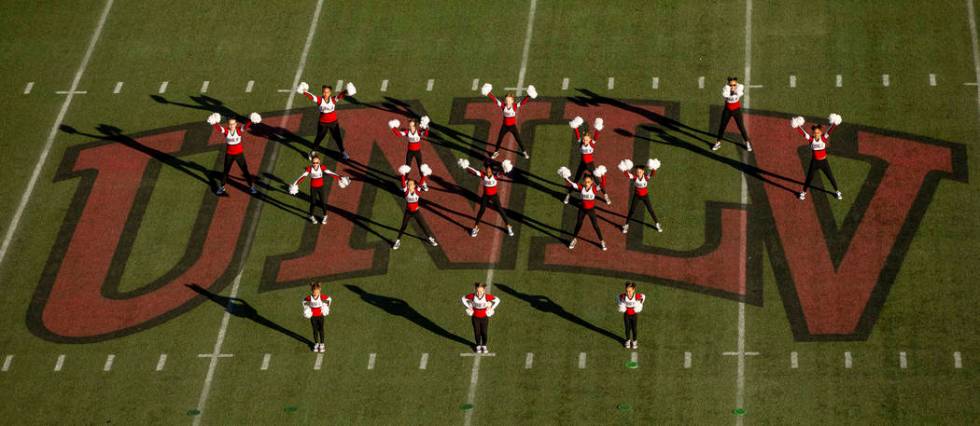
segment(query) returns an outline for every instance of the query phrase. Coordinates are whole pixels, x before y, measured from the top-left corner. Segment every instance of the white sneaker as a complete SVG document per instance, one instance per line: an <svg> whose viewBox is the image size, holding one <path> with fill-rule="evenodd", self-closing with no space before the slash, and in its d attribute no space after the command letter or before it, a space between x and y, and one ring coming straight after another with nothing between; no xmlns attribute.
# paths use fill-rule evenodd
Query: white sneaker
<svg viewBox="0 0 980 426"><path fill-rule="evenodd" d="M428 238L428 242L434 247L438 246L438 244L434 238L434 237L429 236L431 237Z"/></svg>
<svg viewBox="0 0 980 426"><path fill-rule="evenodd" d="M349 155L346 151L342 153L342 157L343 161L346 161L350 159L350 157Z"/></svg>
<svg viewBox="0 0 980 426"><path fill-rule="evenodd" d="M494 159L498 158L499 154L499 151L495 151L491 156L492 159Z"/></svg>
<svg viewBox="0 0 980 426"><path fill-rule="evenodd" d="M315 216L311 215L309 218L313 224L317 224L318 222Z"/></svg>
<svg viewBox="0 0 980 426"><path fill-rule="evenodd" d="M570 198L570 193L569 195L568 193L564 199L563 204L569 204Z"/></svg>
<svg viewBox="0 0 980 426"><path fill-rule="evenodd" d="M472 237L476 237L478 236L479 228L477 227L475 227L471 229L470 236Z"/></svg>
<svg viewBox="0 0 980 426"><path fill-rule="evenodd" d="M840 191L836 191L836 197L838 200L842 200L842 193Z"/></svg>
<svg viewBox="0 0 980 426"><path fill-rule="evenodd" d="M427 184L422 184L422 186L421 187L423 192L428 192L429 190Z"/></svg>
<svg viewBox="0 0 980 426"><path fill-rule="evenodd" d="M315 352L313 353L319 352L319 344L314 344L312 348L312 352Z"/></svg>
<svg viewBox="0 0 980 426"><path fill-rule="evenodd" d="M753 152L751 144L749 141L745 141L746 146L746 150L749 152Z"/></svg>
<svg viewBox="0 0 980 426"><path fill-rule="evenodd" d="M609 205L611 205L611 200L607 193L604 196L606 204Z"/></svg>
<svg viewBox="0 0 980 426"><path fill-rule="evenodd" d="M489 353L488 347L485 345L481 348L483 348L483 353L485 354Z"/></svg>
<svg viewBox="0 0 980 426"><path fill-rule="evenodd" d="M576 237L575 239L574 237L570 242L568 246L569 249L574 249L576 245L577 241Z"/></svg>
<svg viewBox="0 0 980 426"><path fill-rule="evenodd" d="M798 195L799 200L805 200L806 198L806 192L800 192Z"/></svg>
<svg viewBox="0 0 980 426"><path fill-rule="evenodd" d="M320 223L322 225L326 224L328 216L326 215L324 215Z"/></svg>
<svg viewBox="0 0 980 426"><path fill-rule="evenodd" d="M507 232L509 236L514 236L514 232L512 227L511 225L507 225Z"/></svg>
<svg viewBox="0 0 980 426"><path fill-rule="evenodd" d="M601 241L600 244L602 251L607 251L607 246L605 242L606 241Z"/></svg>
<svg viewBox="0 0 980 426"><path fill-rule="evenodd" d="M393 244L392 249L394 250L398 250L401 244L401 243L400 239L397 239Z"/></svg>
<svg viewBox="0 0 980 426"><path fill-rule="evenodd" d="M626 340L624 344L624 347L628 349L631 348L631 342L630 340Z"/></svg>
<svg viewBox="0 0 980 426"><path fill-rule="evenodd" d="M627 234L629 229L629 224L625 224L621 227L622 233Z"/></svg>
<svg viewBox="0 0 980 426"><path fill-rule="evenodd" d="M523 151L523 156L524 154L525 159L529 159L529 153L527 151Z"/></svg>
<svg viewBox="0 0 980 426"><path fill-rule="evenodd" d="M317 153L314 151L310 151L310 153L308 155L308 160L311 161L312 161L313 156Z"/></svg>
<svg viewBox="0 0 980 426"><path fill-rule="evenodd" d="M226 190L224 186L220 186L215 192L215 194L219 196L225 194L226 192Z"/></svg>
<svg viewBox="0 0 980 426"><path fill-rule="evenodd" d="M633 342L632 340L632 349L637 349L638 347L638 342L634 340Z"/></svg>
<svg viewBox="0 0 980 426"><path fill-rule="evenodd" d="M663 232L663 228L661 224L658 221L656 224L655 222L655 227L658 232Z"/></svg>
<svg viewBox="0 0 980 426"><path fill-rule="evenodd" d="M721 141L716 141L716 143L712 146L711 150L716 151L720 149L722 144L721 145Z"/></svg>

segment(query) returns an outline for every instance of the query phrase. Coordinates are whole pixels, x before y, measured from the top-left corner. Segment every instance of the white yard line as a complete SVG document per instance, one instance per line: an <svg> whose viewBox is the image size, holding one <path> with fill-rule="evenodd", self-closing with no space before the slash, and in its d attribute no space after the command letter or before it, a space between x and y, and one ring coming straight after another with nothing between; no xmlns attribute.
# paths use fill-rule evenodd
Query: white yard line
<svg viewBox="0 0 980 426"><path fill-rule="evenodd" d="M34 167L26 188L22 195L0 246L0 267L2 265L24 212L40 177L41 172L71 103L75 92L78 88L81 79L87 67L97 42L101 34L114 0L107 0L83 57L72 81L69 92L52 126L37 162Z"/></svg>
<svg viewBox="0 0 980 426"><path fill-rule="evenodd" d="M478 88L479 84L479 80L478 78L474 78L472 83L471 90L476 91Z"/></svg>
<svg viewBox="0 0 980 426"><path fill-rule="evenodd" d="M271 354L267 353L263 356L262 362L260 366L260 370L264 370L262 371L268 370L270 364L271 358Z"/></svg>
<svg viewBox="0 0 980 426"><path fill-rule="evenodd" d="M423 353L421 356L419 364L419 369L423 370L427 369L427 367L429 355L428 353Z"/></svg>
<svg viewBox="0 0 980 426"><path fill-rule="evenodd" d="M883 87L889 87L890 85L890 75L888 74L882 74L882 83Z"/></svg>
<svg viewBox="0 0 980 426"><path fill-rule="evenodd" d="M796 88L797 84L797 79L795 75L790 75L789 78L789 87L792 88Z"/></svg>
<svg viewBox="0 0 980 426"><path fill-rule="evenodd" d="M845 357L844 364L845 368L849 369L853 367L853 360L851 352L848 351L844 353L844 359Z"/></svg>
<svg viewBox="0 0 980 426"><path fill-rule="evenodd" d="M113 90L113 94L119 94L123 88L124 82L120 81L116 83Z"/></svg>
<svg viewBox="0 0 980 426"><path fill-rule="evenodd" d="M30 94L35 84L35 82L31 81L33 82L28 82L25 86L23 93L24 95Z"/></svg>
<svg viewBox="0 0 980 426"><path fill-rule="evenodd" d="M907 369L908 367L907 353L903 351L899 353L899 364L901 369Z"/></svg>
<svg viewBox="0 0 980 426"><path fill-rule="evenodd" d="M224 340L230 315L226 308L217 336L208 370L206 374L197 406L198 415L194 416L193 425L196 426L200 424L203 417L206 404L210 391L218 359ZM245 264L252 245L263 203L258 203L254 217L248 230L243 247L236 277L233 281L229 297L236 298L240 286ZM318 0L315 7L308 32L291 87L297 87L304 71L323 6L324 0ZM297 93L294 89L289 95L285 109L286 113L282 117L278 127L285 127ZM275 146L270 152L267 164L276 165L278 151Z"/></svg>
<svg viewBox="0 0 980 426"><path fill-rule="evenodd" d="M635 364L639 363L638 362L638 352L634 351L632 351L630 357L630 361Z"/></svg>
<svg viewBox="0 0 980 426"><path fill-rule="evenodd" d="M168 358L167 354L160 354L160 356L156 365L155 371L162 371L165 367Z"/></svg>
<svg viewBox="0 0 980 426"><path fill-rule="evenodd" d="M745 350L746 330L745 301L741 299L738 303L738 329L735 409L745 409ZM745 38L744 43L745 65L744 74L746 89L743 97L744 104L746 109L750 108L752 50L752 0L746 0L745 9ZM746 277L745 265L747 261L747 241L741 241L739 248L739 267L740 293L743 297L747 294L745 285ZM744 173L741 173L741 204L744 206L748 204L747 181ZM743 214L740 220L740 227L743 236L747 236L747 224ZM739 426L743 425L743 416L735 416L735 425ZM748 163L746 152L742 151L742 163ZM749 120L746 120L746 127L750 127Z"/></svg>
<svg viewBox="0 0 980 426"><path fill-rule="evenodd" d="M61 371L64 365L65 359L66 358L65 354L60 354L57 359L53 371L57 372Z"/></svg>
<svg viewBox="0 0 980 426"><path fill-rule="evenodd" d="M63 90L61 91L57 91L54 93L61 95L72 94L70 95L87 94L87 91L79 91L67 90Z"/></svg>
<svg viewBox="0 0 980 426"><path fill-rule="evenodd" d="M164 94L166 91L168 87L169 83L169 81L165 81L161 83L161 84L158 91L158 94Z"/></svg>
<svg viewBox="0 0 980 426"><path fill-rule="evenodd" d="M210 81L206 80L202 82L202 85L200 89L200 93L205 93L208 91L210 83Z"/></svg>
<svg viewBox="0 0 980 426"><path fill-rule="evenodd" d="M794 351L795 352L791 352L790 359L790 368L795 369L799 368L798 357L798 353Z"/></svg>
<svg viewBox="0 0 980 426"><path fill-rule="evenodd" d="M531 369L533 366L534 354L530 352L526 354L524 369Z"/></svg>
<svg viewBox="0 0 980 426"><path fill-rule="evenodd" d="M113 364L114 364L115 354L109 354L106 359L105 363L104 364L103 371L106 372L111 371Z"/></svg>
<svg viewBox="0 0 980 426"><path fill-rule="evenodd" d="M958 351L953 353L954 364L954 368L957 369L961 369L962 367L962 360L961 353Z"/></svg>
<svg viewBox="0 0 980 426"><path fill-rule="evenodd" d="M837 74L835 80L835 86L839 88L843 86L843 79L841 74Z"/></svg>
<svg viewBox="0 0 980 426"><path fill-rule="evenodd" d="M317 353L313 369L316 370L320 370L322 367L324 357L323 353Z"/></svg>
<svg viewBox="0 0 980 426"><path fill-rule="evenodd" d="M340 79L339 81L338 79L335 88L335 90L339 92L340 91L344 89L342 89L344 82L344 80Z"/></svg>
<svg viewBox="0 0 980 426"><path fill-rule="evenodd" d="M375 366L376 362L376 353L370 353L369 355L367 367L368 370L373 370Z"/></svg>
<svg viewBox="0 0 980 426"><path fill-rule="evenodd" d="M974 69L977 83L980 83L980 47L978 47L978 33L975 15L974 0L966 0L968 18L971 37L972 54L974 63ZM980 85L977 85L977 92L978 120L980 120Z"/></svg>
<svg viewBox="0 0 980 426"><path fill-rule="evenodd" d="M523 92L527 65L528 61L531 41L536 10L537 0L531 0L530 4L527 24L521 59L521 66L519 72L517 86L517 96L521 96Z"/></svg>
<svg viewBox="0 0 980 426"><path fill-rule="evenodd" d="M570 79L566 77L562 80L561 90L566 91L564 90L568 90L570 82Z"/></svg>
<svg viewBox="0 0 980 426"><path fill-rule="evenodd" d="M692 365L692 353L690 352L685 352L684 355L684 361L683 365L685 369L690 369Z"/></svg>
<svg viewBox="0 0 980 426"><path fill-rule="evenodd" d="M0 367L0 371L7 372L10 368L12 364L13 358L14 360L14 355L7 354L5 358L3 364L1 369Z"/></svg>
<svg viewBox="0 0 980 426"><path fill-rule="evenodd" d="M929 85L932 86L937 86L937 79L936 74L932 73L930 73L929 76Z"/></svg>
<svg viewBox="0 0 980 426"><path fill-rule="evenodd" d="M245 92L246 93L252 93L254 86L254 80L249 80L246 85Z"/></svg>
<svg viewBox="0 0 980 426"><path fill-rule="evenodd" d="M386 79L382 81L380 89L381 92L386 92L388 88L389 82L390 81Z"/></svg>
<svg viewBox="0 0 980 426"><path fill-rule="evenodd" d="M607 86L608 90L613 90L615 86L615 81L614 77L609 77L608 79Z"/></svg>
<svg viewBox="0 0 980 426"><path fill-rule="evenodd" d="M652 88L655 89L659 89L660 81L659 77L652 77Z"/></svg>
<svg viewBox="0 0 980 426"><path fill-rule="evenodd" d="M431 91L433 90L434 86L434 79L428 79L426 86L426 91L432 92Z"/></svg>
<svg viewBox="0 0 980 426"><path fill-rule="evenodd" d="M578 368L581 369L585 369L587 365L587 355L585 352L581 352L578 357Z"/></svg>
<svg viewBox="0 0 980 426"><path fill-rule="evenodd" d="M704 89L705 82L705 78L704 76L700 76L699 78L698 76L698 88L700 89Z"/></svg>

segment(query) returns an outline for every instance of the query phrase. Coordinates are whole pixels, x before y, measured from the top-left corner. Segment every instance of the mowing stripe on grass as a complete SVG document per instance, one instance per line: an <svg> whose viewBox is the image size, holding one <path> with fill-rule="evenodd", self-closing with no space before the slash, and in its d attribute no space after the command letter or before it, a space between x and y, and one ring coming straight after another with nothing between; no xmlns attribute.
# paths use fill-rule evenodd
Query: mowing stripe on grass
<svg viewBox="0 0 980 426"><path fill-rule="evenodd" d="M432 92L431 91L433 90L434 86L434 79L428 79L426 87L426 91Z"/></svg>
<svg viewBox="0 0 980 426"><path fill-rule="evenodd" d="M375 366L376 362L376 353L370 353L369 355L367 367L368 370L373 370Z"/></svg>
<svg viewBox="0 0 980 426"><path fill-rule="evenodd" d="M113 94L119 94L121 91L124 84L124 82L120 81L116 83L113 90Z"/></svg>
<svg viewBox="0 0 980 426"><path fill-rule="evenodd" d="M28 82L25 87L23 93L24 94L26 95L31 93L33 86L34 88L35 82L31 81L33 82Z"/></svg>
<svg viewBox="0 0 980 426"><path fill-rule="evenodd" d="M316 370L320 370L322 366L324 355L323 357L323 353L318 353L316 357L313 369Z"/></svg>
<svg viewBox="0 0 980 426"><path fill-rule="evenodd" d="M566 91L564 90L568 90L570 81L569 78L565 77L562 81L561 90Z"/></svg>
<svg viewBox="0 0 980 426"><path fill-rule="evenodd" d="M60 354L57 359L53 371L57 372L61 371L64 365L65 359L66 358L65 354Z"/></svg>
<svg viewBox="0 0 980 426"><path fill-rule="evenodd" d="M114 362L115 356L115 354L109 354L106 359L105 363L104 364L103 371L106 372L111 371Z"/></svg>
<svg viewBox="0 0 980 426"><path fill-rule="evenodd" d="M736 387L735 404L736 409L744 409L745 405L744 391L745 385L745 351L746 329L745 306L744 300L738 300L738 325ZM752 0L746 0L745 7L745 32L744 47L745 61L744 74L746 89L743 96L745 108L750 108L751 79L752 57ZM739 246L739 282L740 294L746 294L745 279L746 274L745 267L747 260L747 242L743 240ZM743 206L748 205L747 182L745 173L741 172L741 192L740 201ZM739 220L743 238L747 233L747 224L744 214ZM735 426L741 426L743 422L743 416L736 416ZM746 152L741 151L742 164L748 164ZM746 127L751 126L746 119Z"/></svg>
<svg viewBox="0 0 980 426"><path fill-rule="evenodd" d="M929 85L932 86L936 86L937 84L936 74L932 73L930 73L929 76Z"/></svg>
<svg viewBox="0 0 980 426"><path fill-rule="evenodd" d="M245 89L245 93L252 93L254 86L254 80L249 80L246 85Z"/></svg>
<svg viewBox="0 0 980 426"><path fill-rule="evenodd" d="M972 54L974 63L974 69L977 83L980 83L980 48L978 48L978 35L974 5L974 0L966 0L967 10L971 39ZM978 119L980 119L980 85L977 85L977 93Z"/></svg>
<svg viewBox="0 0 980 426"><path fill-rule="evenodd" d="M159 94L164 94L166 91L168 87L169 83L169 81L165 81L161 83L161 84L158 91Z"/></svg>
<svg viewBox="0 0 980 426"><path fill-rule="evenodd" d="M381 92L386 92L389 84L389 80L386 79L382 81L380 89Z"/></svg>
<svg viewBox="0 0 980 426"><path fill-rule="evenodd" d="M699 78L698 76L698 88L700 89L704 89L705 82L705 78L704 76L700 76Z"/></svg>
<svg viewBox="0 0 980 426"><path fill-rule="evenodd" d="M691 352L685 352L684 354L684 358L683 367L686 369L690 369L692 365L692 356Z"/></svg>
<svg viewBox="0 0 980 426"><path fill-rule="evenodd" d="M953 353L954 364L954 368L957 369L961 369L962 367L962 360L961 353L957 351Z"/></svg>
<svg viewBox="0 0 980 426"><path fill-rule="evenodd" d="M609 77L608 79L607 86L608 90L613 90L614 88L615 82L614 77Z"/></svg>
<svg viewBox="0 0 980 426"><path fill-rule="evenodd" d="M842 75L837 73L836 78L835 86L839 88L840 87L842 87L843 83Z"/></svg>
<svg viewBox="0 0 980 426"><path fill-rule="evenodd" d="M585 352L581 352L578 357L578 368L581 369L585 369L587 364L587 355Z"/></svg>
<svg viewBox="0 0 980 426"><path fill-rule="evenodd" d="M202 82L202 85L200 89L200 93L205 93L208 91L210 82L207 80L206 80Z"/></svg>
<svg viewBox="0 0 980 426"><path fill-rule="evenodd" d="M659 86L660 82L659 77L652 77L652 88L655 89L659 89Z"/></svg>
<svg viewBox="0 0 980 426"><path fill-rule="evenodd" d="M421 356L419 364L419 369L423 370L427 369L427 367L429 355L428 353L423 353Z"/></svg>
<svg viewBox="0 0 980 426"><path fill-rule="evenodd" d="M262 371L268 370L271 359L271 354L269 353L265 353L267 354L264 354L260 368L260 370L264 370Z"/></svg>
<svg viewBox="0 0 980 426"><path fill-rule="evenodd" d="M9 371L10 367L11 367L14 356L15 355L6 355L3 364L1 369L0 367L0 371L6 372Z"/></svg>
<svg viewBox="0 0 980 426"><path fill-rule="evenodd" d="M882 74L882 85L885 87L889 87L890 85L890 75L888 74Z"/></svg>
<svg viewBox="0 0 980 426"><path fill-rule="evenodd" d="M526 354L524 369L531 369L533 366L534 354L530 352Z"/></svg>
<svg viewBox="0 0 980 426"><path fill-rule="evenodd" d="M78 88L81 78L85 71L101 33L114 0L107 0L99 20L70 86L70 89L50 131L40 155L31 175L26 188L19 202L0 247L0 267L2 265L22 216L37 184L41 172L70 105L75 92Z"/></svg>
<svg viewBox="0 0 980 426"><path fill-rule="evenodd" d="M792 88L796 88L797 82L796 76L794 75L790 75L789 78L789 87Z"/></svg>
<svg viewBox="0 0 980 426"><path fill-rule="evenodd" d="M478 78L474 78L472 83L471 90L475 91L476 90L478 89L479 84L479 80Z"/></svg>
<svg viewBox="0 0 980 426"><path fill-rule="evenodd" d="M853 365L853 361L851 352L848 351L844 353L844 364L845 368L850 369Z"/></svg>
<svg viewBox="0 0 980 426"><path fill-rule="evenodd" d="M165 367L167 360L167 354L160 354L160 356L156 365L155 370L156 371L162 371Z"/></svg>
<svg viewBox="0 0 980 426"><path fill-rule="evenodd" d="M795 352L791 352L790 357L790 368L795 369L797 369L799 365L798 362L798 356L797 352L793 351Z"/></svg>
<svg viewBox="0 0 980 426"><path fill-rule="evenodd" d="M899 364L901 369L907 369L908 365L907 356L906 352L902 351L903 352L899 352Z"/></svg>

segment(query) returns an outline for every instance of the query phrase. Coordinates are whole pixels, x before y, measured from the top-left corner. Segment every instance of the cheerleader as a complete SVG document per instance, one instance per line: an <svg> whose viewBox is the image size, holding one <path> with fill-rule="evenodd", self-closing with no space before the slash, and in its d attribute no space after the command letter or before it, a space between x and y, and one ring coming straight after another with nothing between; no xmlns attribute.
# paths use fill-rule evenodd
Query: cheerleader
<svg viewBox="0 0 980 426"><path fill-rule="evenodd" d="M224 160L224 164L220 187L215 191L216 195L222 195L226 193L225 187L230 170L233 163L237 163L245 178L249 186L249 192L254 195L257 191L254 178L249 172L242 145L243 137L243 133L251 128L252 124L261 122L261 116L253 111L243 125L239 125L238 121L234 118L229 118L227 122L227 127L220 124L221 118L220 113L212 113L206 121L225 137L226 149Z"/></svg>
<svg viewBox="0 0 980 426"><path fill-rule="evenodd" d="M599 134L605 126L602 118L595 118L593 126L594 134L587 132L581 133L580 128L584 122L581 117L577 116L568 123L574 131L575 137L579 145L579 150L581 154L581 161L574 175L574 181L578 182L586 171L594 174L595 170L594 159L595 147L598 142ZM563 202L568 205L573 188L570 187ZM604 193L606 204L612 204L608 196ZM599 182L601 187L605 188L605 182L603 178L603 182Z"/></svg>
<svg viewBox="0 0 980 426"><path fill-rule="evenodd" d="M332 302L332 297L321 295L321 283L315 282L310 285L310 294L305 297L303 301L304 317L310 319L313 331L313 339L314 343L312 351L321 353L325 352L324 341L324 317L329 315Z"/></svg>
<svg viewBox="0 0 980 426"><path fill-rule="evenodd" d="M487 283L477 282L475 285L475 291L461 298L461 300L466 309L466 314L471 317L471 322L473 327L475 339L475 353L489 353L487 346L489 318L493 316L496 308L500 304L500 299L486 292Z"/></svg>
<svg viewBox="0 0 980 426"><path fill-rule="evenodd" d="M512 163L508 160L504 160L502 164L503 173L495 172L491 162L485 163L482 170L478 170L471 167L469 161L465 159L458 159L459 166L470 173L481 178L483 189L483 193L481 197L480 208L476 217L475 224L470 233L471 238L478 236L480 221L486 210L488 204L492 204L497 211L504 222L509 236L515 236L512 227L509 223L508 218L501 205L497 191L498 180L513 169Z"/></svg>
<svg viewBox="0 0 980 426"><path fill-rule="evenodd" d="M427 241L433 246L438 246L437 242L422 218L419 204L422 191L427 190L426 183L427 178L431 173L431 168L426 164L422 164L420 168L422 176L418 183L414 180L408 178L407 175L410 171L410 167L406 165L399 166L399 172L401 176L402 189L406 203L406 208L403 214L403 218L398 235L391 249L398 250L401 244L401 239L408 224L409 220L414 219L421 227L427 238Z"/></svg>
<svg viewBox="0 0 980 426"><path fill-rule="evenodd" d="M829 119L830 125L824 133L822 125L816 124L811 127L812 135L809 134L802 129L806 119L800 116L796 117L791 120L791 126L797 129L809 144L812 151L812 158L809 165L802 191L798 193L798 197L801 201L806 199L807 192L810 187L811 181L819 168L829 180L834 189L836 198L841 201L843 195L839 190L828 160L826 150L831 132L841 123L842 119L840 115L836 114L830 114Z"/></svg>
<svg viewBox="0 0 980 426"><path fill-rule="evenodd" d="M565 180L572 189L580 191L582 203L579 210L573 235L573 237L568 246L569 249L574 249L577 242L577 237L583 223L584 216L588 215L596 234L600 240L601 250L606 251L607 247L598 224L595 212L595 199L598 193L606 194L599 185L595 184L593 176L588 174L584 178L584 182L580 184L570 180L571 173L569 169L563 166L558 170L558 174ZM600 165L596 167L595 176L598 177L604 176L605 172L605 167Z"/></svg>
<svg viewBox="0 0 980 426"><path fill-rule="evenodd" d="M729 121L730 121L733 117L745 143L746 150L751 153L752 149L747 132L744 126L740 99L744 94L744 85L739 83L737 77L728 77L728 83L722 90L722 95L725 100L725 106L722 111L722 116L719 127L715 144L713 145L712 150L717 150L721 148L723 137Z"/></svg>
<svg viewBox="0 0 980 426"><path fill-rule="evenodd" d="M647 170L645 171L643 167L638 165L634 167L633 162L628 159L624 159L619 163L618 168L631 182L631 184L634 189L625 223L622 227L623 234L628 233L630 220L638 202L642 201L655 222L655 227L658 232L662 232L662 227L652 207L648 194L648 190L649 180L653 178L660 166L660 161L657 159L649 159L647 163Z"/></svg>
<svg viewBox="0 0 980 426"><path fill-rule="evenodd" d="M332 96L333 87L328 85L322 85L322 96L318 96L314 95L308 91L309 85L305 82L301 82L297 88L297 92L305 96L317 105L320 114L314 146L309 155L311 162L313 156L320 147L321 142L329 131L334 141L336 142L344 161L348 160L349 156L344 147L341 129L337 120L337 116L335 110L338 102L348 96L354 96L356 93L356 88L352 83L348 82L345 87L346 90L342 91L336 96Z"/></svg>
<svg viewBox="0 0 980 426"><path fill-rule="evenodd" d="M624 345L628 349L638 349L637 334L637 320L638 314L642 311L645 300L644 294L636 292L636 284L628 280L625 287L625 292L620 294L617 298L617 305L619 312L623 313L626 339Z"/></svg>
<svg viewBox="0 0 980 426"><path fill-rule="evenodd" d="M405 164L410 166L413 159L416 161L416 164L419 168L423 164L421 154L421 142L423 138L427 138L429 134L429 126L430 120L428 116L423 116L418 123L413 119L408 121L408 129L400 129L400 121L396 119L390 120L388 124L392 131L396 136L407 140L407 148Z"/></svg>
<svg viewBox="0 0 980 426"><path fill-rule="evenodd" d="M330 176L335 180L337 180L340 187L345 188L349 185L350 177L340 175L321 166L321 160L318 155L314 153L312 157L312 161L311 165L306 167L304 173L295 180L289 187L289 194L296 195L299 191L299 185L306 177L310 177L310 197L309 218L313 224L325 224L327 220L326 188L324 184L324 175ZM321 209L323 214L322 221L319 221L313 213L318 205Z"/></svg>
<svg viewBox="0 0 980 426"><path fill-rule="evenodd" d="M528 96L523 97L520 102L515 102L514 94L506 93L503 103L492 94L492 84L486 83L481 87L481 92L484 96L488 96L502 111L504 120L498 135L494 151L491 158L496 159L499 155L503 138L507 132L511 134L521 150L525 159L529 158L529 154L523 144L520 136L516 118L519 109L525 105L531 99L536 99L538 95L536 89L533 85L528 85L527 90Z"/></svg>

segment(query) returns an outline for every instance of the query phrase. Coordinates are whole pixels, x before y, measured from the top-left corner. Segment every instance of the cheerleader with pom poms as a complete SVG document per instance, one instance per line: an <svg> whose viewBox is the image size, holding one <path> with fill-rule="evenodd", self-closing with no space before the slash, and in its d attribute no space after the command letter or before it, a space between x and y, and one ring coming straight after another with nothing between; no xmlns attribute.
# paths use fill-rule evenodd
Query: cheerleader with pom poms
<svg viewBox="0 0 980 426"><path fill-rule="evenodd" d="M625 341L624 346L628 349L638 349L637 334L637 320L638 314L642 311L645 300L645 295L636 291L636 284L629 280L625 285L625 291L617 297L617 307L619 312L623 314L625 330Z"/></svg>
<svg viewBox="0 0 980 426"><path fill-rule="evenodd" d="M313 155L317 152L328 131L336 143L344 161L348 160L349 156L344 147L343 143L342 130L339 125L336 112L336 106L338 102L346 97L356 95L357 89L352 83L347 82L345 90L333 97L333 87L328 85L322 85L322 96L317 96L309 92L309 84L305 82L301 82L297 88L297 93L302 94L315 103L320 114L317 129L317 134L314 142L314 146L308 157L312 162Z"/></svg>
<svg viewBox="0 0 980 426"><path fill-rule="evenodd" d="M225 187L230 170L233 163L237 163L245 178L249 186L249 192L256 195L255 179L249 172L242 145L244 132L250 129L253 124L257 124L261 122L261 116L253 111L243 125L240 125L236 118L228 118L226 127L220 124L221 116L219 113L213 113L207 119L207 123L213 126L213 128L225 136L226 150L224 158L224 164L220 186L216 191L216 195L222 195L226 193Z"/></svg>
<svg viewBox="0 0 980 426"><path fill-rule="evenodd" d="M332 298L321 293L321 283L315 282L310 285L310 294L305 297L302 304L305 318L310 319L313 331L313 339L314 343L312 351L321 353L325 352L324 335L324 318L329 314L332 303Z"/></svg>
<svg viewBox="0 0 980 426"><path fill-rule="evenodd" d="M402 190L406 202L406 206L398 235L391 249L398 250L401 244L401 239L410 220L415 219L422 229L426 236L427 241L433 246L438 246L437 242L421 216L420 204L422 191L427 191L427 186L426 182L427 178L432 172L431 168L426 164L422 164L420 167L422 178L417 182L407 176L411 169L408 165L401 165L398 170L401 176Z"/></svg>
<svg viewBox="0 0 980 426"><path fill-rule="evenodd" d="M602 118L595 118L593 125L594 133L587 132L582 133L580 129L584 122L582 117L577 116L569 122L569 126L574 130L575 138L579 145L579 151L581 155L581 161L575 172L573 181L579 182L585 172L595 174L596 168L594 162L595 147L598 142L599 135L604 127L604 122ZM573 190L570 187L564 200L564 204L568 204ZM611 204L608 194L604 194L606 203ZM605 188L605 182L599 182L601 187Z"/></svg>
<svg viewBox="0 0 980 426"><path fill-rule="evenodd" d="M321 160L316 153L312 157L311 165L307 166L303 174L297 178L289 188L289 194L296 195L299 191L299 184L308 177L310 178L310 195L309 218L313 224L325 224L327 221L326 187L324 183L324 176L329 176L338 181L339 188L346 188L350 182L350 178L336 173L327 169L321 165ZM317 206L321 208L323 215L322 220L318 221L314 213Z"/></svg>
<svg viewBox="0 0 980 426"><path fill-rule="evenodd" d="M576 246L578 234L582 226L584 217L588 215L595 232L600 240L600 246L603 251L607 251L607 246L604 240L596 217L595 208L595 201L598 194L604 195L608 202L608 197L600 186L595 182L595 178L602 178L606 172L606 167L601 165L595 168L594 176L586 173L582 183L578 183L570 179L571 175L571 171L566 167L561 167L558 171L559 176L563 178L572 189L580 192L581 198L581 202L572 239L567 247L572 250Z"/></svg>
<svg viewBox="0 0 980 426"><path fill-rule="evenodd" d="M622 229L623 234L628 233L629 227L629 222L635 209L640 201L643 202L654 221L654 225L658 232L662 232L662 227L655 213L650 201L648 188L649 182L656 174L661 164L658 159L649 159L646 165L646 171L641 165L634 165L631 159L624 159L619 163L618 168L631 181L631 185L634 189L625 223L623 224Z"/></svg>
<svg viewBox="0 0 980 426"><path fill-rule="evenodd" d="M807 133L803 128L806 120L801 116L796 117L791 120L791 126L796 129L809 142L812 153L812 158L810 162L802 190L798 194L799 200L805 200L809 188L812 180L817 170L822 171L834 188L835 195L838 200L842 199L842 194L839 190L828 160L826 150L831 132L841 123L842 119L840 115L836 114L830 114L829 119L829 126L825 132L822 125L816 124L811 126L812 135Z"/></svg>
<svg viewBox="0 0 980 426"><path fill-rule="evenodd" d="M421 153L421 140L429 136L429 126L430 120L428 116L422 116L418 123L414 119L408 120L408 127L402 130L400 121L396 119L390 120L388 124L392 131L397 137L404 138L407 142L407 150L404 164L411 166L412 160L416 160L416 164L419 168L423 163Z"/></svg>
<svg viewBox="0 0 980 426"><path fill-rule="evenodd" d="M474 175L481 178L483 192L481 197L480 208L476 217L475 224L470 233L471 238L478 236L480 221L486 210L488 204L492 204L497 211L504 222L509 236L514 236L513 229L508 220L508 218L501 205L498 193L497 192L498 180L514 168L510 160L504 160L501 165L503 172L496 172L491 162L484 163L481 171L471 167L468 159L459 159L458 164L461 168Z"/></svg>
<svg viewBox="0 0 980 426"><path fill-rule="evenodd" d="M492 153L491 158L497 159L503 139L506 134L510 133L521 150L524 157L529 159L529 155L522 142L517 124L517 118L518 110L528 103L529 99L536 99L538 95L536 89L532 84L527 87L527 95L517 103L513 94L507 93L502 101L495 97L492 92L492 84L486 83L481 87L481 92L484 96L488 96L502 111L504 121L498 134L494 152Z"/></svg>

